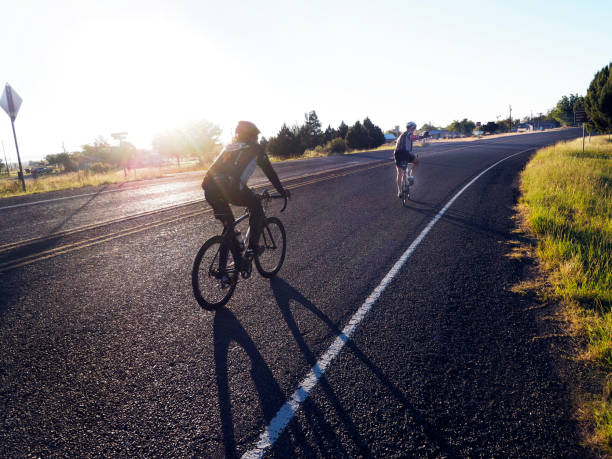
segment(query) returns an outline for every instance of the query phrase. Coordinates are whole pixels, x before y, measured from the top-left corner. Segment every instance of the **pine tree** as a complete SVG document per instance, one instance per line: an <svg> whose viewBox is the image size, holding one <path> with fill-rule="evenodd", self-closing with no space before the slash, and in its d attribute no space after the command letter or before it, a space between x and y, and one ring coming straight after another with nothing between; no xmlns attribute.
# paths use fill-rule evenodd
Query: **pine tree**
<svg viewBox="0 0 612 459"><path fill-rule="evenodd" d="M315 111L314 110L305 115L305 123L301 130L301 134L303 145L304 143L305 148L311 149L315 147L324 143L324 137L323 133L321 129L321 124Z"/></svg>
<svg viewBox="0 0 612 459"><path fill-rule="evenodd" d="M299 155L303 153L304 149L299 137L296 133L296 126L292 129L285 124L284 123L276 137L271 137L268 142L268 150L272 155L284 158ZM298 132L299 128L297 128Z"/></svg>
<svg viewBox="0 0 612 459"><path fill-rule="evenodd" d="M368 143L367 148L375 148L383 144L385 141L384 133L382 131L379 127L373 124L367 116L363 123L363 127L364 127L367 133L368 137Z"/></svg>
<svg viewBox="0 0 612 459"><path fill-rule="evenodd" d="M335 138L339 137L338 131L330 126L329 124L324 133L325 142L328 142Z"/></svg>
<svg viewBox="0 0 612 459"><path fill-rule="evenodd" d="M590 121L594 128L601 132L608 132L612 131L612 63L596 73L588 89L586 97L584 99L584 107Z"/></svg>
<svg viewBox="0 0 612 459"><path fill-rule="evenodd" d="M357 149L367 148L369 144L369 139L367 131L358 120L352 127L348 129L346 136L346 140L347 144L350 148Z"/></svg>

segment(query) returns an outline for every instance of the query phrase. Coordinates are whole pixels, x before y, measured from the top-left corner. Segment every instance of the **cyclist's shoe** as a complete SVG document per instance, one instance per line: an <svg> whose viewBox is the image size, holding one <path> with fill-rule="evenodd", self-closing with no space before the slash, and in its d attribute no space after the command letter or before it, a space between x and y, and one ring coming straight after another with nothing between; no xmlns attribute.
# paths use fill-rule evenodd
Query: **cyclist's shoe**
<svg viewBox="0 0 612 459"><path fill-rule="evenodd" d="M408 179L409 186L410 184L411 186L414 185L414 178L413 176L409 176Z"/></svg>
<svg viewBox="0 0 612 459"><path fill-rule="evenodd" d="M257 255L258 256L262 254L264 252L265 248L264 246L258 246L255 248L250 247L246 250L245 255L245 257L252 259L253 257Z"/></svg>
<svg viewBox="0 0 612 459"><path fill-rule="evenodd" d="M222 290L223 289L230 287L231 281L228 275L226 274L225 274L221 277L220 281Z"/></svg>
<svg viewBox="0 0 612 459"><path fill-rule="evenodd" d="M397 196L400 200L402 197L402 192L400 191L398 191Z"/></svg>

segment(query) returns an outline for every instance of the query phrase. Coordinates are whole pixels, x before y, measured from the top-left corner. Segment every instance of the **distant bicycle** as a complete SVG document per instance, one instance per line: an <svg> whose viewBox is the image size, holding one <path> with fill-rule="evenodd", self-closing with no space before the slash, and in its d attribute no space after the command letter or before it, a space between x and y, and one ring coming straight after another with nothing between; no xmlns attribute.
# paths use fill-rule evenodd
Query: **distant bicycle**
<svg viewBox="0 0 612 459"><path fill-rule="evenodd" d="M410 188L414 183L414 177L412 174L412 170L415 164L410 163L403 171L402 191L401 192L402 206L407 207L409 201L410 195Z"/></svg>
<svg viewBox="0 0 612 459"><path fill-rule="evenodd" d="M195 258L192 271L192 284L194 295L201 307L208 310L217 310L228 302L233 294L240 275L244 280L252 275L252 261L263 277L270 278L274 277L282 267L286 252L286 233L282 223L277 217L266 217L259 243L260 249L251 255L245 250L249 245L250 227L243 239L240 231L236 230L235 226L250 216L247 208L246 212L224 228L222 234L211 238L204 243ZM285 199L281 212L285 210L287 203L287 198L279 195L272 195L266 190L259 196L265 213L272 199Z"/></svg>

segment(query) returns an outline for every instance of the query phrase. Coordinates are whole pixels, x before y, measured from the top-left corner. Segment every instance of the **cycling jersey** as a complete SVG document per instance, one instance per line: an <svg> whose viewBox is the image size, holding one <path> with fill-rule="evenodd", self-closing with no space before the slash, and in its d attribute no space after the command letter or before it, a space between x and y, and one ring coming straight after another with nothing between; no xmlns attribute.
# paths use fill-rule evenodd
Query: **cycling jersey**
<svg viewBox="0 0 612 459"><path fill-rule="evenodd" d="M229 204L248 206L250 214L249 223L252 230L252 236L249 242L250 248L255 248L263 227L264 213L258 196L249 189L246 185L257 164L282 196L286 193L264 150L258 143L236 142L226 146L217 157L209 169L203 180L202 187L205 193L205 199L210 203L216 217L226 224L234 219Z"/></svg>
<svg viewBox="0 0 612 459"><path fill-rule="evenodd" d="M257 164L258 165L278 191L282 193L283 189L277 175L271 165L268 156L260 145L256 143L239 142L227 145L216 158L206 175L205 179L217 176L228 181L230 185L242 189L245 187Z"/></svg>
<svg viewBox="0 0 612 459"><path fill-rule="evenodd" d="M394 153L395 160L397 165L404 166L404 164L409 163L414 161L415 157L412 152L413 147L412 140L412 132L408 131L404 131L400 136L397 141Z"/></svg>

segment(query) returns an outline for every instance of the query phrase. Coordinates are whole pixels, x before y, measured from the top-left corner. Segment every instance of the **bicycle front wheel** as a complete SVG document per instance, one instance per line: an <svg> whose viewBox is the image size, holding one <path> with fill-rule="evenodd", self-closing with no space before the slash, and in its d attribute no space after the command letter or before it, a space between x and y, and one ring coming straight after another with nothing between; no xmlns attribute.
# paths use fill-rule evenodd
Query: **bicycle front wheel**
<svg viewBox="0 0 612 459"><path fill-rule="evenodd" d="M404 188L402 194L402 203L404 207L407 207L409 202L410 192L409 186L404 186Z"/></svg>
<svg viewBox="0 0 612 459"><path fill-rule="evenodd" d="M238 271L237 267L239 264L235 259L231 249L227 247L227 260L223 264L221 258L221 250L224 239L220 236L215 236L208 240L200 249L194 261L192 272L192 284L194 295L201 307L208 310L215 310L221 307L227 303L231 297L235 289L238 278Z"/></svg>
<svg viewBox="0 0 612 459"><path fill-rule="evenodd" d="M284 227L280 220L275 217L266 218L264 228L260 237L259 244L263 247L263 251L254 257L254 261L257 269L262 276L267 278L271 278L275 276L281 268L285 258L286 250L286 235Z"/></svg>

